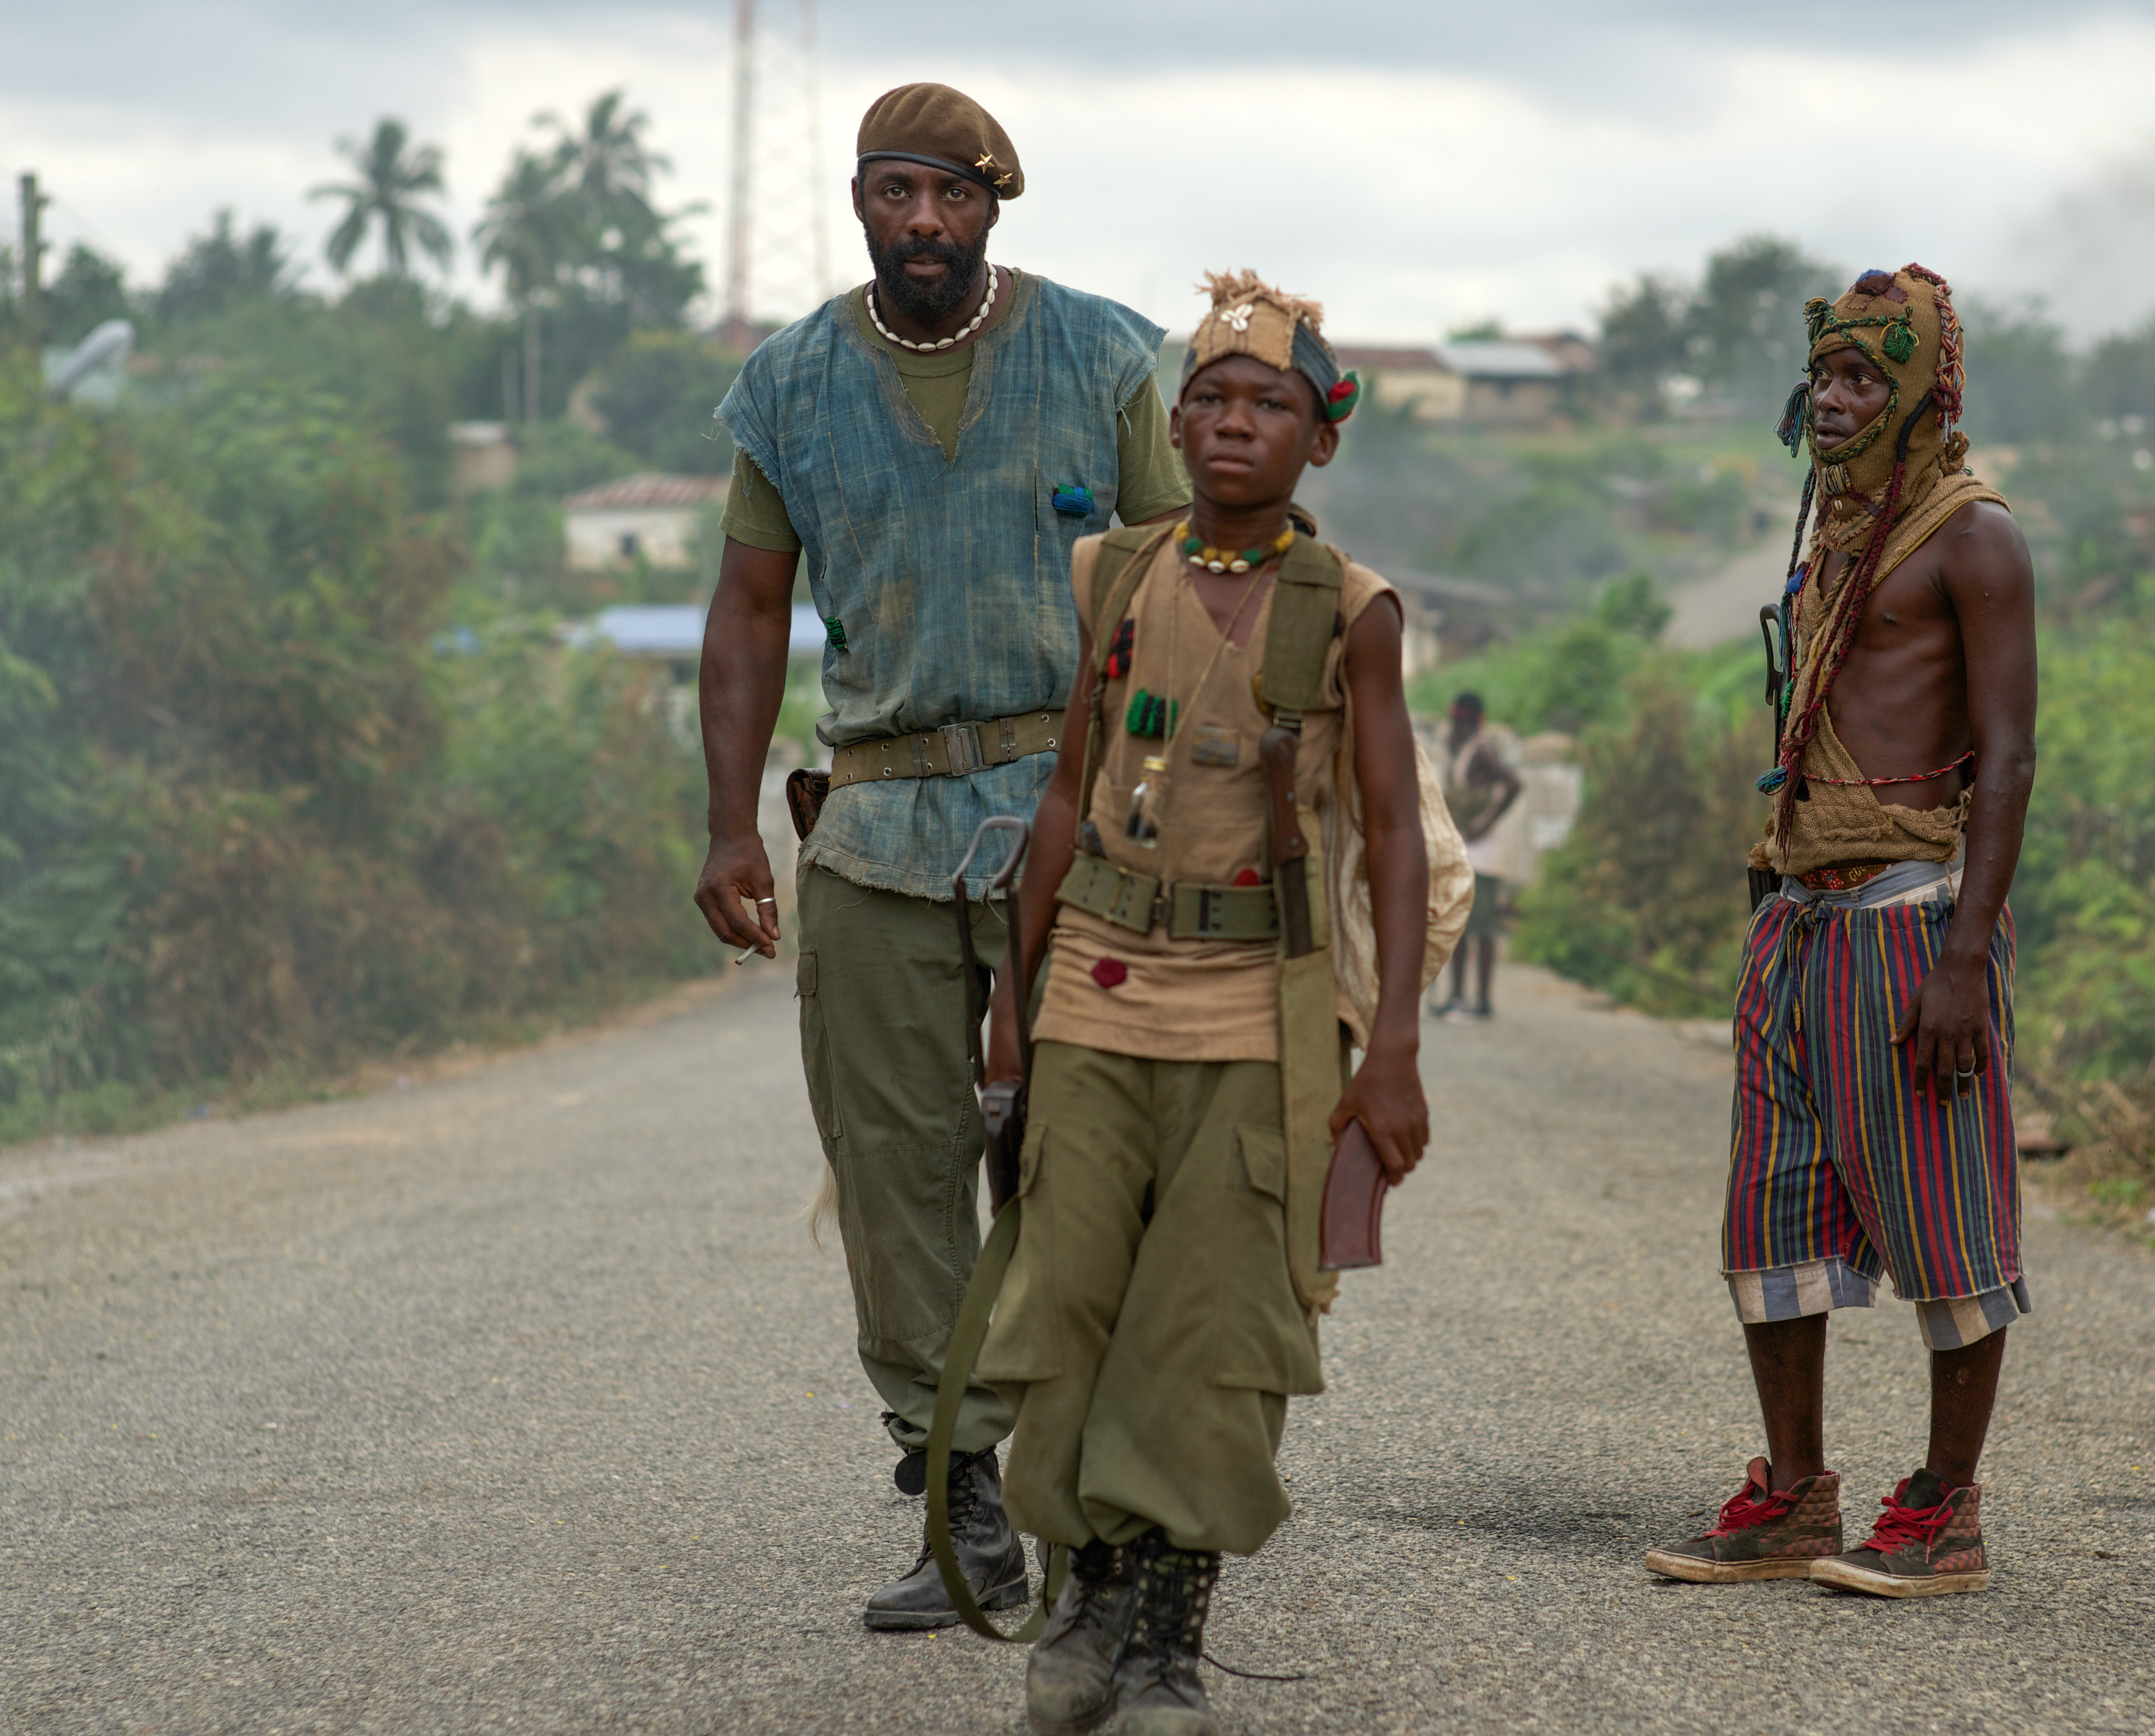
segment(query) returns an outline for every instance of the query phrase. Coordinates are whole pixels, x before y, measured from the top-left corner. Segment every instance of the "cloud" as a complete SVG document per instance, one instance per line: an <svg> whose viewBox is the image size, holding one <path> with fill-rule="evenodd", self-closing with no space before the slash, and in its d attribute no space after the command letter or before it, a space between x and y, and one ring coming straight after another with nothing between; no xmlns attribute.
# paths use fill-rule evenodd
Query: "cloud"
<svg viewBox="0 0 2155 1736"><path fill-rule="evenodd" d="M1202 269L1246 263L1327 301L1342 338L1421 340L1490 314L1523 326L1587 324L1612 282L1642 268L1694 270L1706 252L1744 230L1773 229L1853 266L1922 259L1968 289L2011 292L2056 273L2030 264L2033 233L2059 259L2088 259L2111 218L2143 210L2117 170L2145 147L2145 91L2155 79L2155 3L2114 6L1907 3L1891 13L1833 3L1790 14L1676 0L1617 8L1574 3L1473 10L1380 3L1334 8L1317 24L1306 4L1248 0L1236 9L1106 0L1084 9L1001 8L985 32L979 8L929 0L894 19L863 0L825 0L823 187L840 280L861 275L861 250L843 193L855 117L878 90L918 76L961 84L996 109L1021 146L1031 191L1006 209L994 256L1130 301L1170 325L1187 324ZM63 202L54 220L151 277L218 204L288 227L314 259L330 218L304 191L339 170L330 144L393 112L448 149L453 218L466 232L536 109L572 110L617 84L653 115L655 142L675 159L670 196L712 204L688 228L714 279L722 273L731 61L723 7L599 9L551 0L386 0L373 8L164 8L120 0L95 32L8 0L11 53L0 76L4 168L37 167ZM810 152L800 125L771 128L761 151L764 233L785 226L804 244ZM2102 295L2053 298L2119 325L2155 299L2155 275L2103 267ZM758 288L759 313L801 312L811 294L806 246Z"/></svg>

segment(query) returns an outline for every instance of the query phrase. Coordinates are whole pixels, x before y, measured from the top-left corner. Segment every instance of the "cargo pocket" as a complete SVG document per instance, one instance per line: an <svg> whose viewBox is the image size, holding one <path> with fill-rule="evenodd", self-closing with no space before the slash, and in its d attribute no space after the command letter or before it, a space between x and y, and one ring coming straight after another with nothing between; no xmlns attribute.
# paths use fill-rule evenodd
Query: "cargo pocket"
<svg viewBox="0 0 2155 1736"><path fill-rule="evenodd" d="M1317 1393L1323 1390L1314 1324L1296 1297L1287 1264L1286 1238L1287 1157L1283 1137L1276 1129L1242 1126L1235 1129L1240 1159L1227 1176L1216 1254L1214 1386L1253 1388L1284 1395Z"/></svg>
<svg viewBox="0 0 2155 1736"><path fill-rule="evenodd" d="M1018 1204L1010 1207L1021 1211L1018 1242L995 1307L992 1321L979 1359L977 1374L985 1381L1016 1385L1052 1379L1062 1371L1061 1324L1055 1274L1054 1224L1049 1201L1040 1194L1037 1185L1049 1142L1049 1130L1037 1125L1030 1129L1021 1157Z"/></svg>
<svg viewBox="0 0 2155 1736"><path fill-rule="evenodd" d="M827 1150L843 1137L843 1128L837 1098L830 1046L818 990L817 952L804 949L797 957L796 991L800 1002L801 1039L805 1074L812 1113Z"/></svg>

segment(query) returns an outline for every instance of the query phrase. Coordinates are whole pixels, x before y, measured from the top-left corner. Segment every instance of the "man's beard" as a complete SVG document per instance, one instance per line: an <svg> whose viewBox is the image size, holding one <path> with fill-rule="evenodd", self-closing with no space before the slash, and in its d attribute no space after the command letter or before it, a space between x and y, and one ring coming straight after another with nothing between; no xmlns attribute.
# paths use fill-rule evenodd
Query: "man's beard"
<svg viewBox="0 0 2155 1736"><path fill-rule="evenodd" d="M950 242L919 237L901 241L886 248L879 248L872 232L865 232L880 301L915 323L931 325L954 315L975 288L985 259L989 232L984 228L973 248L966 250ZM924 283L911 279L903 269L907 262L928 259L943 261L948 268L943 277Z"/></svg>

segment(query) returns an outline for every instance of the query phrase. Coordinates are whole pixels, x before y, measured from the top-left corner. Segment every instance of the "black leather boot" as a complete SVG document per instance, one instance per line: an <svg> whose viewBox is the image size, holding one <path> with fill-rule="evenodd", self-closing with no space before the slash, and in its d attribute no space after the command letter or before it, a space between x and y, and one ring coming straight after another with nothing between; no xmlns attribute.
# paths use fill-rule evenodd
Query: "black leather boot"
<svg viewBox="0 0 2155 1736"><path fill-rule="evenodd" d="M1112 1668L1129 1625L1135 1590L1128 1551L1095 1539L1070 1554L1068 1578L1029 1657L1026 1678L1027 1713L1031 1729L1040 1736L1079 1736L1095 1728L1113 1708Z"/></svg>
<svg viewBox="0 0 2155 1736"><path fill-rule="evenodd" d="M1210 1597L1218 1576L1219 1553L1179 1550L1170 1545L1163 1532L1154 1529L1129 1547L1134 1566L1134 1606L1125 1641L1114 1662L1113 1682L1116 1718L1112 1736L1217 1736L1218 1729L1197 1671Z"/></svg>
<svg viewBox="0 0 2155 1736"><path fill-rule="evenodd" d="M999 1464L992 1447L975 1454L952 1454L948 1487L951 1539L957 1560L976 1601L985 1611L1021 1606L1028 1598L1027 1563L1022 1541L1011 1528L1002 1506ZM865 1608L865 1621L871 1629L909 1631L956 1626L961 1619L946 1595L924 1526L923 1544L912 1570L874 1594Z"/></svg>

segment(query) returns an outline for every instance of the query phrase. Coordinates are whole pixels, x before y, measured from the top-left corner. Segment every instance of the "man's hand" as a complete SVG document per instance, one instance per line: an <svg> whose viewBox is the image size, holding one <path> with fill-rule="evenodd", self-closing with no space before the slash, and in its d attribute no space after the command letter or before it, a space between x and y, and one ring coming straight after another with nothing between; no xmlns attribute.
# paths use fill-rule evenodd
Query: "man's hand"
<svg viewBox="0 0 2155 1736"><path fill-rule="evenodd" d="M1989 993L1986 969L1981 962L1972 966L1948 958L1942 959L1926 977L1901 1021L1893 1041L1897 1047L1913 1042L1914 1083L1918 1093L1927 1088L1936 1100L1951 1092L1963 1097L1973 1092L1976 1078L1986 1070L1989 1061L1988 1038Z"/></svg>
<svg viewBox="0 0 2155 1736"><path fill-rule="evenodd" d="M774 957L780 936L772 877L760 836L752 832L740 837L714 837L697 885L694 899L714 934L729 946L754 948L767 958Z"/></svg>
<svg viewBox="0 0 2155 1736"><path fill-rule="evenodd" d="M767 750L783 695L796 554L762 550L728 537L724 545L719 580L709 612L699 678L699 709L709 791L709 822L711 846L694 890L694 901L714 934L729 945L775 956L779 935L770 865L756 824Z"/></svg>
<svg viewBox="0 0 2155 1736"><path fill-rule="evenodd" d="M1335 1143L1351 1120L1359 1119L1367 1132L1390 1183L1396 1185L1420 1160L1429 1139L1429 1121L1426 1098L1413 1053L1380 1046L1369 1052L1333 1113L1329 1125Z"/></svg>

